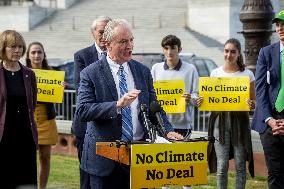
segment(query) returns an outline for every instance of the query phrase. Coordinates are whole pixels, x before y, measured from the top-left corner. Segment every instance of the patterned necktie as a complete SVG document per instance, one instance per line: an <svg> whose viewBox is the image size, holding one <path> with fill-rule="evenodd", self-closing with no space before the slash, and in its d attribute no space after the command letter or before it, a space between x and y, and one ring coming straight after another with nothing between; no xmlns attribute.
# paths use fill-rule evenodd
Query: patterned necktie
<svg viewBox="0 0 284 189"><path fill-rule="evenodd" d="M280 66L281 68L281 76L280 89L278 94L277 99L275 103L275 107L278 112L281 112L284 108L284 50L282 50L281 54L282 62Z"/></svg>
<svg viewBox="0 0 284 189"><path fill-rule="evenodd" d="M102 51L101 54L100 58L101 57L102 59L103 56L107 56L107 52L106 51Z"/></svg>
<svg viewBox="0 0 284 189"><path fill-rule="evenodd" d="M126 141L131 141L133 140L132 121L131 110L129 106L125 107L124 106L121 110L122 118L122 135L121 140ZM120 94L120 98L125 95L128 91L127 85L124 72L124 69L122 65L120 65L119 70L119 82Z"/></svg>

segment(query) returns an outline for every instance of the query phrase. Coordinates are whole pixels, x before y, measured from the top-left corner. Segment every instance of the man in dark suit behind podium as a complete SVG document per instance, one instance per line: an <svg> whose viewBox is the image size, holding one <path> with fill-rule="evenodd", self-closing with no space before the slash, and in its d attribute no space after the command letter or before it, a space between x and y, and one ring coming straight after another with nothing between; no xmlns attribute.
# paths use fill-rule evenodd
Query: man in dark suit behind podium
<svg viewBox="0 0 284 189"><path fill-rule="evenodd" d="M275 15L272 23L276 23L276 33L278 34L280 41L278 42L262 48L259 53L258 60L256 66L256 108L252 123L252 129L260 133L260 138L262 143L268 170L268 183L269 189L284 189L284 109L284 37L284 10Z"/></svg>
<svg viewBox="0 0 284 189"><path fill-rule="evenodd" d="M109 189L113 188L120 189L126 189L130 187L129 180L130 182L129 166L125 166L109 159L96 155L96 142L109 142L119 140L131 141L138 140L143 140L145 137L145 129L139 116L139 112L138 108L140 104L145 104L149 106L150 102L155 101L156 97L150 71L147 67L136 61L131 59L133 48L133 36L129 24L124 20L117 19L109 22L107 25L103 36L106 41L107 51L107 56L84 69L81 73L81 78L77 101L77 111L82 121L88 122L87 127L82 156L81 168L90 174L91 189ZM175 139L182 139L181 135L175 133L164 112L161 115L168 138Z"/></svg>
<svg viewBox="0 0 284 189"><path fill-rule="evenodd" d="M78 51L74 54L74 80L76 91L78 90L80 79L80 73L84 68L100 59L106 51L106 47L105 42L102 38L105 26L111 19L106 16L100 16L94 20L91 27L91 31L94 38L95 42L92 46L82 49ZM82 154L84 138L86 130L87 124L86 122L80 122L78 115L75 114L72 125L72 132L76 137L76 141L79 161L81 162L81 158ZM80 169L80 189L90 189L89 182L89 177L87 173Z"/></svg>

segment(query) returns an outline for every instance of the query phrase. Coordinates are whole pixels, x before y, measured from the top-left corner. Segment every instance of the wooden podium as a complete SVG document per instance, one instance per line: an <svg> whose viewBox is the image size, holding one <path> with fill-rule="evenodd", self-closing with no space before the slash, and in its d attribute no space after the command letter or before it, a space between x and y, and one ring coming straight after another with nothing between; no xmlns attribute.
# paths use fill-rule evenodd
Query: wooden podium
<svg viewBox="0 0 284 189"><path fill-rule="evenodd" d="M120 141L114 142L96 142L96 154L123 164L130 165L130 183L132 189L147 188L151 188L172 185L178 186L208 184L207 173L207 149L208 141L184 142L176 142L168 144L161 144L140 142L134 143L127 143Z"/></svg>
<svg viewBox="0 0 284 189"><path fill-rule="evenodd" d="M114 161L115 161L128 165L130 165L130 148L128 144L123 144L116 142L97 142L96 145L96 153L101 156L105 157Z"/></svg>

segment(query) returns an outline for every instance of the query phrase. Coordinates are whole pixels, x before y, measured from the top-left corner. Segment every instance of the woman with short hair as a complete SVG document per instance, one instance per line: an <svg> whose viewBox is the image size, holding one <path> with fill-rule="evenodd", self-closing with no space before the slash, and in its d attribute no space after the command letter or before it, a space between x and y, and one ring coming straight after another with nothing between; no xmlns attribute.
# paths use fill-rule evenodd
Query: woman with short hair
<svg viewBox="0 0 284 189"><path fill-rule="evenodd" d="M26 51L26 46L23 37L17 32L13 30L5 30L0 36L0 120L0 188L11 189L22 187L37 188L37 168L36 161L37 137L37 131L34 119L34 113L36 102L37 93L36 80L34 72L20 63L19 61Z"/></svg>

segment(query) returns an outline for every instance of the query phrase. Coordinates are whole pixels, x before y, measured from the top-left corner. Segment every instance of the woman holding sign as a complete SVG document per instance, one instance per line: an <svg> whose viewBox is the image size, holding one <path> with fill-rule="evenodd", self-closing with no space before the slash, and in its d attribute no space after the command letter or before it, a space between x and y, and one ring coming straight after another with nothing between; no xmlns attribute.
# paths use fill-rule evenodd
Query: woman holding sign
<svg viewBox="0 0 284 189"><path fill-rule="evenodd" d="M35 120L37 125L38 135L39 152L40 170L40 189L45 189L47 184L50 170L50 166L51 146L56 144L58 140L57 125L56 127L55 116L56 116L54 107L52 103L44 102L37 102L36 106L35 115ZM47 70L51 69L48 65L45 52L42 44L38 42L32 42L28 47L26 57L26 63L27 67L34 69L43 69Z"/></svg>
<svg viewBox="0 0 284 189"><path fill-rule="evenodd" d="M25 42L21 34L13 30L5 30L0 36L0 120L0 188L11 189L26 187L33 189L37 188L37 168L36 161L37 135L36 124L34 120L34 112L37 98L36 91L36 80L34 72L28 68L24 66L19 62L20 58L24 55L26 48Z"/></svg>
<svg viewBox="0 0 284 189"><path fill-rule="evenodd" d="M223 111L221 112L212 112L209 121L209 126L208 135L213 136L219 140L214 143L210 143L208 149L208 159L210 172L217 172L217 183L218 189L226 189L228 182L228 175L229 159L234 158L236 170L236 189L244 189L246 182L246 160L249 160L249 170L252 177L254 176L253 158L251 138L251 133L249 119L249 113L246 111ZM242 77L247 76L250 80L250 99L247 100L247 104L250 109L254 109L255 105L254 102L255 96L254 89L255 79L254 75L250 70L246 69L241 52L241 43L236 39L233 38L226 41L223 52L225 63L220 67L212 71L211 77Z"/></svg>

